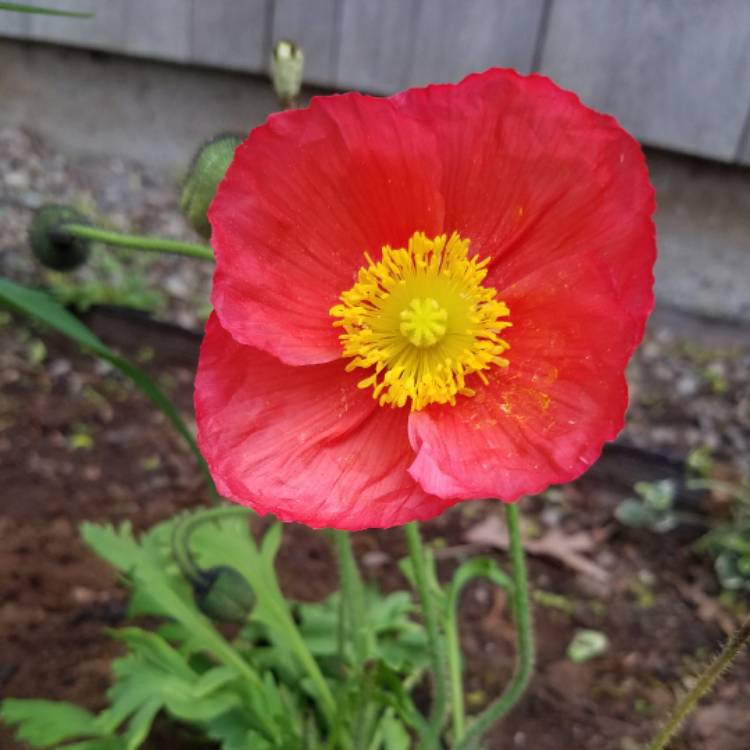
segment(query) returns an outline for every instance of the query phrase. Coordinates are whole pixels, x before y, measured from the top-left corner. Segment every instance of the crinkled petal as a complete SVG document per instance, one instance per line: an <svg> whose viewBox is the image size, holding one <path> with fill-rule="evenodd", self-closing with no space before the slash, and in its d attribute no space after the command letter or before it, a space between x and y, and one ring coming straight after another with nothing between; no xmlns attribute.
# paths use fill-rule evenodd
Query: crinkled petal
<svg viewBox="0 0 750 750"><path fill-rule="evenodd" d="M370 393L356 388L357 375L345 373L342 361L308 366L291 366L260 350L237 343L213 315L207 325L196 381L195 402L200 445L220 493L263 514L269 512L286 521L296 521L315 527L350 529L391 526L435 516L452 503L429 495L415 482L406 469L414 457L407 438L408 411L379 408Z"/></svg>
<svg viewBox="0 0 750 750"><path fill-rule="evenodd" d="M400 113L390 100L351 94L314 99L308 109L274 114L240 146L211 207L212 243L217 259L212 301L223 326L240 342L268 351L289 364L323 363L340 356L341 348L329 312L341 293L351 287L367 251L375 257L385 243L401 247L417 229L434 235L442 229L443 201L439 189L439 164L431 131L406 113Z"/></svg>
<svg viewBox="0 0 750 750"><path fill-rule="evenodd" d="M448 499L493 497L512 502L522 495L538 493L550 484L568 482L581 474L598 458L604 442L615 437L622 427L628 397L623 369L636 343L632 324L613 297L608 270L599 266L596 251L581 256L576 263L557 262L523 278L507 294L514 326L503 333L510 344L508 368L495 367L488 371L489 384L477 386L477 396L460 398L455 407L429 407L410 416L410 440L418 455L409 470L426 491Z"/></svg>
<svg viewBox="0 0 750 750"><path fill-rule="evenodd" d="M471 239L474 252L492 258L486 283L508 304L513 327L503 333L510 344L508 369L493 368L487 387L471 382L478 392L474 398L461 398L456 407L431 407L410 417L410 438L418 455L410 470L426 490L446 498L496 496L508 501L576 477L597 458L605 441L614 437L621 428L628 395L623 370L640 338L653 305L654 197L640 147L612 118L589 110L573 95L540 76L522 77L511 71L492 70L455 84L408 91L396 97L397 104L416 118L433 123L442 165L447 227Z"/></svg>
<svg viewBox="0 0 750 750"><path fill-rule="evenodd" d="M470 76L458 85L440 85L407 91L394 98L400 107L434 129L442 166L442 188L446 206L445 227L471 239L474 252L493 258L487 284L503 290L545 265L567 258L574 263L579 255L596 250L598 263L610 277L613 295L634 324L639 338L652 303L652 268L655 257L654 227L651 218L654 208L654 195L640 147L612 118L583 106L578 98L542 76L523 77L510 70L496 69Z"/></svg>

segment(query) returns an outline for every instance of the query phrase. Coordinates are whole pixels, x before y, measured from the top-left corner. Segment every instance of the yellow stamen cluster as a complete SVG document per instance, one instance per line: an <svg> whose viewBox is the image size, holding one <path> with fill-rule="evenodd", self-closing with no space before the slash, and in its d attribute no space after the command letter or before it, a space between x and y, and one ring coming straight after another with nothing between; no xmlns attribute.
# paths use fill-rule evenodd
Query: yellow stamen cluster
<svg viewBox="0 0 750 750"><path fill-rule="evenodd" d="M510 346L498 334L510 325L507 305L496 298L496 289L482 286L489 260L467 255L470 242L456 233L430 238L418 231L410 239L407 248L383 247L381 260L376 262L365 252L366 266L360 268L356 283L340 296L341 303L330 309L335 325L344 329L340 337L344 358L352 358L345 369L365 368L373 371L358 383L360 388L373 388L373 396L382 405L405 406L409 400L414 411L433 403L455 405L457 394L472 396L476 392L466 384L466 378L475 373L486 383L485 371L494 365L506 367L509 361L501 356Z"/></svg>

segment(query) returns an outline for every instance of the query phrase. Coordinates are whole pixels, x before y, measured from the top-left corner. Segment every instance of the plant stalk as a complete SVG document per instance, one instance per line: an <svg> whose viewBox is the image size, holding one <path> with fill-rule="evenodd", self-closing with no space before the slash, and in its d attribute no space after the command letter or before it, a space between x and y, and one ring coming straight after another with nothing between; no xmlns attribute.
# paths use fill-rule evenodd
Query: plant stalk
<svg viewBox="0 0 750 750"><path fill-rule="evenodd" d="M203 245L165 238L138 235L106 230L81 224L66 224L61 227L61 231L73 236L100 242L110 245L150 252L161 252L182 255L208 261L214 261L214 255L210 248Z"/></svg>
<svg viewBox="0 0 750 750"><path fill-rule="evenodd" d="M534 662L534 645L527 572L521 533L519 512L516 504L506 504L506 519L510 544L511 572L514 585L513 599L517 644L516 666L510 683L502 695L471 722L465 734L456 746L454 750L473 750L488 728L502 718L519 700L528 686L533 672Z"/></svg>
<svg viewBox="0 0 750 750"><path fill-rule="evenodd" d="M427 633L428 643L432 661L433 679L433 700L426 732L421 738L419 748L430 750L440 747L440 736L444 722L446 702L446 671L436 609L436 602L428 580L425 549L422 541L418 523L414 521L404 526L415 581Z"/></svg>
<svg viewBox="0 0 750 750"><path fill-rule="evenodd" d="M741 652L750 639L750 616L732 636L721 651L702 674L696 684L680 701L666 724L648 747L648 750L663 750L678 733L684 721L696 707L701 698L709 692L723 673Z"/></svg>

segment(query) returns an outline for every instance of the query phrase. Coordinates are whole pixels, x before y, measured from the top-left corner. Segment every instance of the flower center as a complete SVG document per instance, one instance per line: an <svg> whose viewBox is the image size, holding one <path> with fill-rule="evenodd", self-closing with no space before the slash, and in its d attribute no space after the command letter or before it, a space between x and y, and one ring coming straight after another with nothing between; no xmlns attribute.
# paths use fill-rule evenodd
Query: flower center
<svg viewBox="0 0 750 750"><path fill-rule="evenodd" d="M401 311L399 316L401 321L399 328L401 332L408 341L416 347L425 348L433 346L443 338L447 331L448 312L432 297L424 299L420 298L413 298L406 309Z"/></svg>
<svg viewBox="0 0 750 750"><path fill-rule="evenodd" d="M341 303L330 309L334 326L343 328L340 338L344 358L350 358L346 371L361 368L371 370L357 385L361 388L371 388L380 405L405 406L409 400L414 411L433 403L455 405L456 395L472 396L476 393L467 383L467 377L476 374L484 383L488 382L485 372L494 366L508 367L508 360L501 356L510 346L498 334L510 325L507 305L496 298L496 290L482 285L489 260L468 255L469 241L455 233L430 239L418 231L410 239L407 248L383 247L381 260L376 262L365 252L366 265L359 269L356 283L340 296Z"/></svg>

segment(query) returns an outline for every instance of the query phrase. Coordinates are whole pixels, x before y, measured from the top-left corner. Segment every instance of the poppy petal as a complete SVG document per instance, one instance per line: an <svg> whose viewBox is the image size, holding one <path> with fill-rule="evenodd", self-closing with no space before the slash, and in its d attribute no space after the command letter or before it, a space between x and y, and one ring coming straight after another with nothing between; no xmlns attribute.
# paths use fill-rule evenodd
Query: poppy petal
<svg viewBox="0 0 750 750"><path fill-rule="evenodd" d="M510 344L508 369L494 368L486 373L490 383L478 386L475 397L461 398L455 407L429 407L410 416L410 440L418 455L409 470L426 491L448 499L490 497L513 501L525 494L535 494L551 484L569 481L583 473L598 457L605 441L613 439L622 427L628 397L623 369L640 337L612 294L610 275L600 266L598 252L583 253L576 264L560 260L517 282L508 298L514 325L503 334Z"/></svg>
<svg viewBox="0 0 750 750"><path fill-rule="evenodd" d="M406 470L414 455L407 441L407 411L379 408L369 392L356 389L357 376L345 372L340 362L293 367L258 349L237 343L213 315L207 324L196 381L195 403L200 445L220 493L263 514L269 512L286 521L296 521L315 527L350 529L391 526L435 516L452 503L426 494Z"/></svg>
<svg viewBox="0 0 750 750"><path fill-rule="evenodd" d="M212 242L217 262L211 301L222 324L237 341L262 349L291 364L313 364L334 360L342 351L329 312L341 293L352 285L366 252L378 255L383 244L403 245L417 229L434 234L442 229L443 208L434 138L429 129L397 110L392 101L353 94L314 99L309 108L272 116L240 146L211 206Z"/></svg>
<svg viewBox="0 0 750 750"><path fill-rule="evenodd" d="M544 265L596 248L603 264L608 264L612 286L624 309L641 327L652 303L650 275L655 257L653 222L654 196L640 146L614 119L583 106L576 95L562 89L544 76L521 76L510 70L495 69L472 75L457 85L439 85L406 91L394 98L404 111L430 125L435 134L442 165L447 228L471 239L474 252L493 258L487 284L502 290Z"/></svg>

